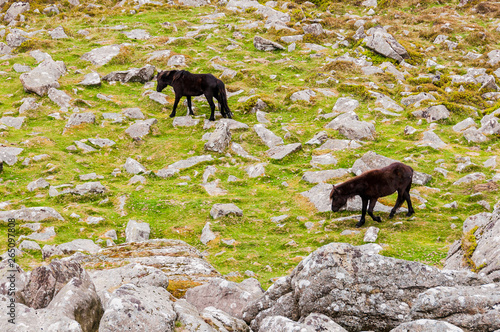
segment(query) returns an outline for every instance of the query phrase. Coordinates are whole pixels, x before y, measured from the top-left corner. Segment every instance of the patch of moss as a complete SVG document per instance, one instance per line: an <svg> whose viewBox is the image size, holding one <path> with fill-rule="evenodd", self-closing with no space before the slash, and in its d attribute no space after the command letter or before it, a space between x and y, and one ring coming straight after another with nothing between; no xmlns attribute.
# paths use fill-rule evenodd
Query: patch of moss
<svg viewBox="0 0 500 332"><path fill-rule="evenodd" d="M471 259L477 246L477 240L474 233L478 230L478 226L476 226L468 232L464 234L462 238L461 247L464 253L464 259L467 264L471 269L471 271L476 272L476 273L486 266L485 262L479 266L476 266L475 262Z"/></svg>
<svg viewBox="0 0 500 332"><path fill-rule="evenodd" d="M367 100L371 98L372 98L371 95L366 87L362 85L353 84L341 83L337 88L338 91L354 95L355 96L359 97L363 100Z"/></svg>
<svg viewBox="0 0 500 332"><path fill-rule="evenodd" d="M169 284L167 288L167 292L168 291L176 298L182 298L185 294L188 289L191 288L201 285L201 283L193 281L185 280L169 280Z"/></svg>

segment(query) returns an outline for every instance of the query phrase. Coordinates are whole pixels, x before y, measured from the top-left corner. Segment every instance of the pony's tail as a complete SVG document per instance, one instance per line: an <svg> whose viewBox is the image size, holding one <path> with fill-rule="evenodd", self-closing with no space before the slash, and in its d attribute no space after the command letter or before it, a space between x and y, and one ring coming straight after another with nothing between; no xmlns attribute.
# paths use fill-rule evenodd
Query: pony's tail
<svg viewBox="0 0 500 332"><path fill-rule="evenodd" d="M222 107L221 112L227 116L228 118L232 118L233 116L232 112L230 110L228 105L226 91L224 83L220 80L218 80L217 85L218 90L220 98L220 106Z"/></svg>

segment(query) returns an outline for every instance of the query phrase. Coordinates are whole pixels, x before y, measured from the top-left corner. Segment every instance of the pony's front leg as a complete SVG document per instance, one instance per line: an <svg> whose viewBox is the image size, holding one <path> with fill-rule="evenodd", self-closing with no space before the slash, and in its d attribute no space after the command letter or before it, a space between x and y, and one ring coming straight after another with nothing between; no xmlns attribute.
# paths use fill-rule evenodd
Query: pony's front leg
<svg viewBox="0 0 500 332"><path fill-rule="evenodd" d="M173 109L170 115L171 118L175 117L176 113L176 109L180 100L181 96L176 94L174 104Z"/></svg>
<svg viewBox="0 0 500 332"><path fill-rule="evenodd" d="M364 225L365 223L365 217L367 209L368 201L368 199L362 197L362 215L359 221L356 225L356 228L358 228Z"/></svg>
<svg viewBox="0 0 500 332"><path fill-rule="evenodd" d="M373 211L375 204L376 206L377 200L379 198L372 198L370 201L370 203L368 209L368 213L373 220L379 222L381 222L382 221L380 217L378 216L374 216Z"/></svg>
<svg viewBox="0 0 500 332"><path fill-rule="evenodd" d="M207 96L207 100L210 106L211 110L211 114L209 120L211 121L215 121L215 105L211 97L209 99Z"/></svg>
<svg viewBox="0 0 500 332"><path fill-rule="evenodd" d="M188 115L194 115L194 113L192 109L192 107L191 96L186 96L188 108Z"/></svg>

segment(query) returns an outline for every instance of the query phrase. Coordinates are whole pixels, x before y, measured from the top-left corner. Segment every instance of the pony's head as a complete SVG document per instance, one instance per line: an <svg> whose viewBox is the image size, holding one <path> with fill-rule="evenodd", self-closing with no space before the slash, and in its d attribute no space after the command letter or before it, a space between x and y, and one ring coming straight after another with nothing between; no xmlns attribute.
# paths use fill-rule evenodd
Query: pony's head
<svg viewBox="0 0 500 332"><path fill-rule="evenodd" d="M157 87L156 92L161 92L166 86L171 85L175 75L177 71L176 70L173 70L169 71L162 71L158 73L157 78Z"/></svg>
<svg viewBox="0 0 500 332"><path fill-rule="evenodd" d="M349 197L341 194L336 186L334 186L330 194L330 198L332 201L331 207L333 212L338 212L342 207L346 205L348 198Z"/></svg>

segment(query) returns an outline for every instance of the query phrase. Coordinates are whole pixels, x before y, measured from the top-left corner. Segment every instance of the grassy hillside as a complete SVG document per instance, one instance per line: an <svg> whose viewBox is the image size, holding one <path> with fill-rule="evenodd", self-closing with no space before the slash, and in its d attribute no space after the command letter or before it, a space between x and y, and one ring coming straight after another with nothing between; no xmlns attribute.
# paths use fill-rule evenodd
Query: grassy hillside
<svg viewBox="0 0 500 332"><path fill-rule="evenodd" d="M453 182L471 172L483 172L489 180L498 172L482 166L487 159L499 153L498 136L482 144L469 143L451 127L472 115L476 121L499 107L497 103L484 100L476 85L463 85L463 92L446 77L465 74L468 67L483 67L490 74L497 69L486 64L487 57L469 61L462 56L470 51L482 54L499 48L496 13L473 13L474 7L456 8L456 1L380 1L374 16L366 17L367 8L360 6L361 1L322 2L319 7L304 3L287 3L294 32L264 28L242 29L243 24L263 19L253 9L238 14L216 5L193 8L167 4L136 7L133 3L100 2L101 8L88 8L84 0L77 9L63 1L58 15L43 15L47 2L33 2L24 22L17 25L25 31L50 30L62 25L69 39L54 40L44 32L14 50L15 57L0 62L0 113L17 117L22 98L35 96L42 106L27 113L24 125L19 130L11 128L0 131L0 144L24 148L15 166L4 166L0 184L1 201L10 201L9 209L48 205L62 214L65 220L43 222L46 227L55 226L57 236L46 244L57 244L80 238L99 239L107 230L116 229L119 243L125 242L125 226L130 218L151 224L151 238L181 239L209 254L207 258L221 273L253 271L266 288L272 278L286 274L305 256L320 246L332 242L347 242L360 246L367 225L381 228L377 242L384 245L384 255L440 266L452 242L460 238L462 222L469 216L487 210L476 202L485 199L492 207L499 199L498 191L475 193L474 184L454 187ZM149 53L157 50L170 50L172 55L181 54L187 57L186 71L219 75L223 72L213 68L214 63L236 70L238 75L224 81L229 92L245 91L228 99L235 120L248 124L250 129L233 131L232 140L240 144L251 154L268 163L265 177L250 179L244 169L255 163L233 154L212 154L215 160L182 171L176 177L164 179L149 175L146 184L127 185L131 176L122 168L128 157L136 159L149 170L158 170L177 161L206 153L202 136L213 129L203 130L203 121L193 128L173 127L170 115L174 94L170 87L164 90L170 104L164 107L142 94L148 89L141 83L113 84L104 81L100 87L78 86L85 74L95 71L103 76L111 72L145 65ZM383 212L381 225L369 219L358 235L341 236L342 231L355 228L356 219L340 221L334 219L357 214L352 212L318 213L312 204L299 194L315 186L301 180L304 171L349 167L368 150L405 162L416 170L434 176L426 187L414 185L412 192L426 199L425 207L414 197L415 215L409 219L400 213L391 222ZM330 112L339 97L352 97L361 103L356 112L362 121L372 122L376 129L375 141L363 141L361 149L333 152L338 165L312 167L311 156L321 154L309 145L281 161L270 160L266 154L267 148L251 128L258 123L255 115L249 112L257 98L238 103L240 97L254 95L269 104L267 128L285 139L285 143L306 142L320 131L326 130L330 138L344 139L338 132L323 128L331 120L317 117ZM38 49L49 53L54 60L63 60L69 72L58 80L62 90L72 97L72 106L96 114L96 124L79 126L62 134L66 121L53 119L49 114L61 111L50 99L25 92L13 64L37 65L29 51ZM450 118L437 123L435 131L448 146L440 150L416 145L430 125L411 114L418 109L409 105L398 118L381 114L367 89L384 93L398 102L408 93L431 92L438 100L423 103L419 110L433 104L446 104L451 112ZM414 69L408 69L364 47L363 43L352 39L357 18L353 14L366 19L365 30L377 24L392 26L387 30L409 51ZM29 182L43 177L52 185L83 183L78 176L92 172L105 176L99 181L109 189L105 195L84 196L68 195L49 197L48 189L26 190ZM320 19L324 28L334 33L306 37L294 51L261 52L253 47L253 36L258 35L281 43L280 36L302 34L301 23L311 23L311 19ZM145 115L159 120L143 141L134 141L124 132L133 122L114 123L101 117L105 113L118 113L129 107L139 107ZM365 76L357 65L341 61L327 62L348 52L352 56L368 56L376 66L386 61L395 63L400 72L407 71L406 81L400 81L391 73ZM100 68L80 59L83 54L99 46L122 44L120 55ZM94 137L109 138L118 144L91 153L71 152L65 149L75 141ZM228 195L212 197L201 186L203 173L208 164L217 167L216 177ZM214 203L233 203L243 210L244 216L213 220L208 213ZM307 89L329 88L336 96L327 97L318 92L310 103L290 101L291 93ZM193 37L168 43L168 37L183 37L208 21L204 17L214 13L226 14L210 23L217 26L199 32ZM125 31L144 28L153 37L147 41L131 40L113 26L126 25ZM205 247L198 239L207 220L220 237ZM444 66L439 84L433 84L421 74L434 74L436 70L425 65L429 58ZM445 34L459 45L455 51L432 43L438 34ZM28 252L20 260L24 267L39 265L42 261L40 253ZM194 100L196 118L208 119L209 107L205 100ZM105 217L98 225L89 225L69 216L73 214ZM50 158L22 166L22 159L48 153ZM473 165L458 173L459 157L470 157ZM7 229L0 229L0 252L7 249ZM289 216L281 229L269 219L284 214ZM306 50L305 42L327 46L320 52ZM161 70L169 69L166 59L149 62ZM120 216L118 197L127 196L124 216ZM349 42L349 46L331 47L338 41L337 32ZM404 128L409 125L418 130L414 135L403 135ZM447 179L434 170L438 166L449 171ZM223 245L220 238L237 240L234 246ZM378 201L393 206L393 195ZM458 202L458 209L446 209L443 204ZM186 107L182 104L176 114L186 115ZM96 94L107 95L113 101L102 101ZM229 175L237 176L238 182L227 182ZM30 234L26 228L20 228L17 235ZM110 175L115 168L121 168L120 176ZM78 33L82 28L90 33L86 37ZM314 222L314 228L306 229L306 222ZM229 45L238 45L236 49L225 50ZM475 115L467 106L478 108ZM70 116L72 109L60 115Z"/></svg>

